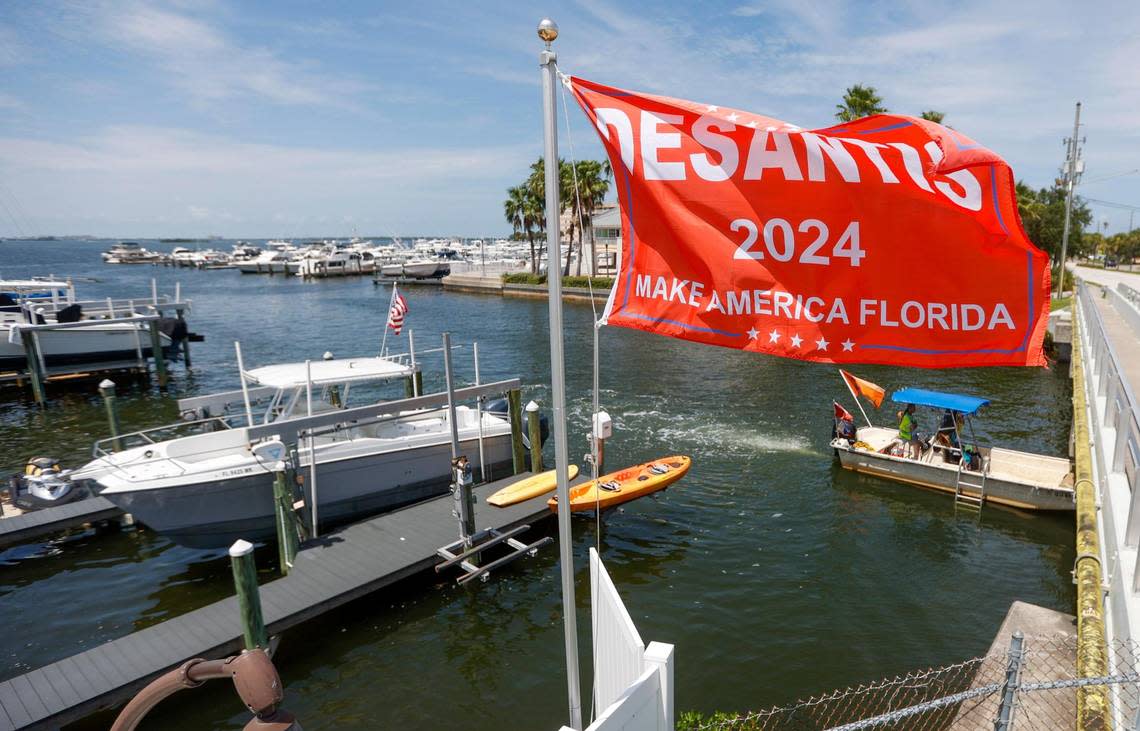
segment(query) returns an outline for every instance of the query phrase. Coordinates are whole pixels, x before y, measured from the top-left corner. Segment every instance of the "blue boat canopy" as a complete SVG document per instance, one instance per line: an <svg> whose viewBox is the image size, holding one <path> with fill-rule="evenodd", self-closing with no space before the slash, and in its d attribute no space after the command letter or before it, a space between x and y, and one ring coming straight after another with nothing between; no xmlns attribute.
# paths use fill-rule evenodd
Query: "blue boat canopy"
<svg viewBox="0 0 1140 731"><path fill-rule="evenodd" d="M972 415L980 408L989 404L989 400L972 396L939 392L916 388L906 388L895 392L891 397L892 401L896 403L939 408Z"/></svg>

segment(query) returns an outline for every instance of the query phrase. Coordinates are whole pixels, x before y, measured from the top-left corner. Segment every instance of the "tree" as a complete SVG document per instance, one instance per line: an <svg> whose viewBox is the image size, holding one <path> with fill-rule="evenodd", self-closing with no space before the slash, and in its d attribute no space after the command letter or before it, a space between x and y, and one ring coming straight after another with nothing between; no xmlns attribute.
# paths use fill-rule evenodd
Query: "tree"
<svg viewBox="0 0 1140 731"><path fill-rule="evenodd" d="M929 110L921 112L920 117L925 120L934 122L942 125L943 120L945 117L945 113L933 110Z"/></svg>
<svg viewBox="0 0 1140 731"><path fill-rule="evenodd" d="M855 84L847 89L843 97L842 103L837 106L836 118L843 122L849 122L862 117L884 113L888 111L883 104L883 100L877 93L874 87Z"/></svg>
<svg viewBox="0 0 1140 731"><path fill-rule="evenodd" d="M1065 191L1063 187L1053 187L1034 190L1023 182L1018 182L1016 186L1019 213L1023 227L1032 243L1049 254L1054 260L1059 258L1063 234L1065 211ZM1078 197L1074 197L1067 256L1075 257L1084 253L1090 247L1084 236L1084 230L1092 221L1092 214L1087 205Z"/></svg>

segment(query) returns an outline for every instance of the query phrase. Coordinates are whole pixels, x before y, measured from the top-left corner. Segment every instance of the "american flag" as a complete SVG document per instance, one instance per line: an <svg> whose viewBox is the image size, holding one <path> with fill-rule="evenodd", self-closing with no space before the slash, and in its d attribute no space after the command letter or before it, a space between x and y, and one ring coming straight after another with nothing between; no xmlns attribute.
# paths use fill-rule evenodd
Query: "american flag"
<svg viewBox="0 0 1140 731"><path fill-rule="evenodd" d="M400 335L405 317L409 310L405 298L400 294L394 291L387 322L387 327L391 328L396 336Z"/></svg>

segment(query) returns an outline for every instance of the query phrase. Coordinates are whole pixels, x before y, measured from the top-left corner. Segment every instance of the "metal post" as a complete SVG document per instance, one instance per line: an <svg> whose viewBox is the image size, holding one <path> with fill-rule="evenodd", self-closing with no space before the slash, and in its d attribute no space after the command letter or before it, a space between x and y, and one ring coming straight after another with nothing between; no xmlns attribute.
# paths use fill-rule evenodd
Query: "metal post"
<svg viewBox="0 0 1140 731"><path fill-rule="evenodd" d="M548 289L552 387L552 428L555 446L558 504L569 507L568 464L569 460L566 427L566 397L565 392L561 284L559 215L561 211L559 191L559 160L557 151L556 98L556 56L550 45L558 36L557 26L551 19L543 19L538 26L538 35L546 45L540 56L540 66L542 70L546 213L547 224ZM572 539L569 508L558 511L563 615L570 725L574 729L582 729L581 700L574 593Z"/></svg>
<svg viewBox="0 0 1140 731"><path fill-rule="evenodd" d="M237 595L245 649L268 648L268 639L262 613L252 543L239 539L230 547L229 552Z"/></svg>
<svg viewBox="0 0 1140 731"><path fill-rule="evenodd" d="M513 389L507 392L508 414L511 430L512 453L513 463L513 473L517 475L525 470L525 451L522 438L522 411L521 392L517 389Z"/></svg>
<svg viewBox="0 0 1140 731"><path fill-rule="evenodd" d="M315 449L315 438L310 430L308 436L308 447L310 463L310 517L311 521L310 534L313 538L319 537L318 509L317 500L317 461ZM311 361L306 360L306 396L307 416L312 416L312 394Z"/></svg>
<svg viewBox="0 0 1140 731"><path fill-rule="evenodd" d="M462 479L460 462L458 426L454 398L454 387L451 356L450 334L446 331L443 335L443 345L448 417L451 439L451 451L454 480L453 488L457 507L457 515L460 521L465 545L470 548L470 537L475 535L474 508L473 496L470 489L469 479Z"/></svg>
<svg viewBox="0 0 1140 731"><path fill-rule="evenodd" d="M412 371L412 392L414 398L422 394L422 375L417 368L414 339L414 332L410 327L408 331L409 341L409 351L410 363Z"/></svg>
<svg viewBox="0 0 1140 731"><path fill-rule="evenodd" d="M158 320L151 320L149 326L151 346L160 388L167 387L168 377L159 328Z"/></svg>
<svg viewBox="0 0 1140 731"><path fill-rule="evenodd" d="M237 363L239 370L239 375L243 397L244 407L247 419L247 426L254 426L252 414L252 409L248 391L241 348L239 340L234 343Z"/></svg>
<svg viewBox="0 0 1140 731"><path fill-rule="evenodd" d="M105 379L97 386L104 401L105 408L112 440L113 451L117 452L122 451L123 447L120 437L121 431L117 411L117 402L115 393L116 385L111 379Z"/></svg>
<svg viewBox="0 0 1140 731"><path fill-rule="evenodd" d="M526 405L528 436L530 444L531 471L536 474L542 472L544 468L543 462L539 405L532 400Z"/></svg>
<svg viewBox="0 0 1140 731"><path fill-rule="evenodd" d="M1079 153L1078 140L1081 103L1077 101L1073 133L1068 142L1068 146L1065 173L1066 193L1066 201L1059 275L1058 279L1057 298L1061 299L1065 277L1065 265L1070 228L1073 192L1078 174L1078 157Z"/></svg>
<svg viewBox="0 0 1140 731"><path fill-rule="evenodd" d="M1019 687L1019 678L1022 665L1023 635L1021 631L1015 631L1011 637L1007 668L1002 694L1002 698L994 724L995 731L1010 731L1012 727L1014 709Z"/></svg>
<svg viewBox="0 0 1140 731"><path fill-rule="evenodd" d="M478 424L478 443L481 477L481 481L485 484L488 480L488 467L486 463L484 439L483 416L482 408L484 397L479 395L476 404L476 413ZM475 386L481 385L480 374L480 369L478 349L478 342L473 342L473 355L475 379Z"/></svg>

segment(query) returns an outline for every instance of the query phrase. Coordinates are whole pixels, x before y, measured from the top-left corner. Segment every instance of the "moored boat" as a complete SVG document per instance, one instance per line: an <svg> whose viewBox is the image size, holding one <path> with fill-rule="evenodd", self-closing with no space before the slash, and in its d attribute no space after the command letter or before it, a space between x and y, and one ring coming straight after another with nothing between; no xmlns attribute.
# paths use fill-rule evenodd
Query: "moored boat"
<svg viewBox="0 0 1140 731"><path fill-rule="evenodd" d="M849 414L840 415L837 405L836 432L831 444L843 468L903 483L950 493L957 503L976 507L990 503L1026 510L1049 511L1071 511L1075 508L1073 481L1069 460L994 446L981 446L974 434L971 420L989 401L983 398L911 388L895 391L890 400L905 407L935 408L939 423L937 431L926 436L910 425L910 439L900 438L900 429L869 425L855 429Z"/></svg>

